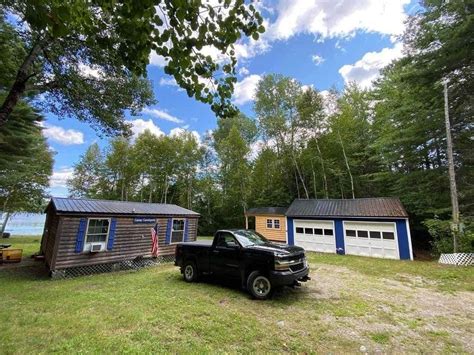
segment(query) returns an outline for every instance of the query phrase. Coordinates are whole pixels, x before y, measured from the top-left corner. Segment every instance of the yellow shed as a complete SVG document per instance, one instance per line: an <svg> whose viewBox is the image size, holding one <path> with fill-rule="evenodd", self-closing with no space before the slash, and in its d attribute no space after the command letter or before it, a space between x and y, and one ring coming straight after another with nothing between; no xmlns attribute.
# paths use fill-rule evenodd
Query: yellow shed
<svg viewBox="0 0 474 355"><path fill-rule="evenodd" d="M246 227L248 230L248 223L249 217L255 217L255 230L270 240L284 243L288 242L286 237L287 233L286 217L285 215L287 208L285 207L259 207L257 208L251 208L247 210L245 214L246 220Z"/></svg>

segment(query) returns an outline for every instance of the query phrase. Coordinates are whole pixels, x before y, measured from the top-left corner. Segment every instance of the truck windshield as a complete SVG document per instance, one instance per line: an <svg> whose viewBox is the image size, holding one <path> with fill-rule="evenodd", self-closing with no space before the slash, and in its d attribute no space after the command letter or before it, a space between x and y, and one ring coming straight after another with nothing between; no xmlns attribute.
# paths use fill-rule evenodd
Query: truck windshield
<svg viewBox="0 0 474 355"><path fill-rule="evenodd" d="M267 240L260 234L254 231L244 230L240 230L238 231L234 231L234 234L242 246L247 247L245 246L256 245L261 245L267 243Z"/></svg>

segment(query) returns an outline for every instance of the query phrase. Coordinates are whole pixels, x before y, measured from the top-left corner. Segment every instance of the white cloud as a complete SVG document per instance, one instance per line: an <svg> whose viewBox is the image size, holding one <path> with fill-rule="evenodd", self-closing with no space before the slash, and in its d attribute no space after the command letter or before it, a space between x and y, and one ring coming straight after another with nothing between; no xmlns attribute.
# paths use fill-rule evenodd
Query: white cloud
<svg viewBox="0 0 474 355"><path fill-rule="evenodd" d="M148 114L160 119L175 123L180 124L184 122L183 120L175 116L174 116L163 110L158 109L146 108L145 108L141 111L145 114Z"/></svg>
<svg viewBox="0 0 474 355"><path fill-rule="evenodd" d="M238 69L238 74L244 76L248 75L250 73L248 69L245 67L240 67L242 68Z"/></svg>
<svg viewBox="0 0 474 355"><path fill-rule="evenodd" d="M277 6L278 16L268 29L268 36L272 39L285 40L299 33L315 34L324 38L353 36L356 31L375 32L388 35L397 35L402 33L404 29L404 22L407 16L404 10L404 5L408 4L411 0L344 0L336 1L300 0L280 0Z"/></svg>
<svg viewBox="0 0 474 355"><path fill-rule="evenodd" d="M260 154L263 149L268 148L275 149L276 145L276 140L272 139L265 141L263 139L259 139L250 144L250 150L248 154L247 153L247 158L252 161L256 159Z"/></svg>
<svg viewBox="0 0 474 355"><path fill-rule="evenodd" d="M103 72L97 67L94 68L94 67L81 63L80 63L78 67L80 72L86 77L95 78L97 79L103 76Z"/></svg>
<svg viewBox="0 0 474 355"><path fill-rule="evenodd" d="M50 187L54 188L63 187L67 187L66 183L68 179L72 178L74 169L70 167L63 167L58 170L59 171L54 171L50 179Z"/></svg>
<svg viewBox="0 0 474 355"><path fill-rule="evenodd" d="M149 58L150 65L161 67L163 67L167 65L168 59L162 56L157 54L156 52L152 50L152 51Z"/></svg>
<svg viewBox="0 0 474 355"><path fill-rule="evenodd" d="M50 125L46 125L43 131L43 135L47 138L55 142L65 145L76 145L84 143L84 137L83 133L77 130L71 129L65 129L59 126Z"/></svg>
<svg viewBox="0 0 474 355"><path fill-rule="evenodd" d="M174 78L175 77L162 77L159 82L160 85L163 86L179 86Z"/></svg>
<svg viewBox="0 0 474 355"><path fill-rule="evenodd" d="M314 89L314 84L311 84L307 85L302 85L301 88L303 92L306 92L307 90Z"/></svg>
<svg viewBox="0 0 474 355"><path fill-rule="evenodd" d="M312 58L311 56L313 63L317 66L318 66L324 62L325 60L322 56L315 54L316 55L312 55Z"/></svg>
<svg viewBox="0 0 474 355"><path fill-rule="evenodd" d="M259 36L261 37L257 41L250 39L246 41L241 41L235 44L234 48L238 62L244 60L257 56L256 55L262 54L268 51L271 47L265 33Z"/></svg>
<svg viewBox="0 0 474 355"><path fill-rule="evenodd" d="M342 66L339 70L340 73L346 83L353 81L357 82L361 86L365 88L371 87L372 83L379 75L380 69L391 63L393 60L401 57L403 47L402 43L398 43L392 48L385 48L378 52L367 52L360 60L355 63Z"/></svg>
<svg viewBox="0 0 474 355"><path fill-rule="evenodd" d="M261 79L260 75L253 74L244 78L243 80L235 84L234 93L234 102L239 105L241 105L251 101L254 99L255 94L258 83Z"/></svg>
<svg viewBox="0 0 474 355"><path fill-rule="evenodd" d="M186 132L190 132L194 137L199 144L201 142L201 138L200 134L196 131L195 130L191 131L188 128L188 126L183 126L185 127L179 127L171 129L169 136L174 137L179 136Z"/></svg>
<svg viewBox="0 0 474 355"><path fill-rule="evenodd" d="M149 130L151 133L157 135L155 136L160 136L164 135L164 133L151 119L147 120L146 120L139 118L140 119L136 119L127 121L127 123L131 124L131 130L133 133L133 138L137 138L138 135L142 134L145 130Z"/></svg>

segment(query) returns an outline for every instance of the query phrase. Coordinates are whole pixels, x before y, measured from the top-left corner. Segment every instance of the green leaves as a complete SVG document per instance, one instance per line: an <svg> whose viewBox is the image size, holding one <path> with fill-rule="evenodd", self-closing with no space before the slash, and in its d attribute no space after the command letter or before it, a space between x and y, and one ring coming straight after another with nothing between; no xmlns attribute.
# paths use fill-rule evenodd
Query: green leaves
<svg viewBox="0 0 474 355"><path fill-rule="evenodd" d="M257 31L261 31L262 18L253 6L244 5L242 1L227 1L221 6L215 6L199 1L174 0L170 1L127 1L104 0L97 2L81 0L51 0L46 3L34 0L6 1L3 7L6 12L25 19L29 31L25 36L16 38L26 49L41 40L41 51L33 59L36 75L29 78L30 83L36 79L44 91L49 92L48 100L40 104L56 114L76 117L91 124L106 134L115 134L126 128L123 121L125 110L135 111L152 102L150 83L145 79L151 51L154 50L166 60L165 72L173 76L178 84L192 97L209 104L218 116L227 116L237 112L231 101L235 76L236 54L232 46L241 36L241 32L258 39ZM222 66L213 58L201 52L204 47L213 47L225 58ZM78 69L92 67L103 74L92 78ZM204 91L204 80L212 81L213 87ZM15 77L20 66L18 63L9 77ZM14 58L8 58L9 63L15 62ZM17 61L23 62L26 54ZM54 76L54 83L47 82ZM22 28L14 28L19 34ZM100 99L95 93L101 92ZM30 66L27 71L34 72Z"/></svg>

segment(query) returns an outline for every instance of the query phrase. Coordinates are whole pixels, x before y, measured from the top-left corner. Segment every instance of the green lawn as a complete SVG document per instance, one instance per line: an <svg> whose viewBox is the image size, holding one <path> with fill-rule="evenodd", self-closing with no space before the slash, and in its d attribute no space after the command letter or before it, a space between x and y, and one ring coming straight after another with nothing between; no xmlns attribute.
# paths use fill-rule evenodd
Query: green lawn
<svg viewBox="0 0 474 355"><path fill-rule="evenodd" d="M277 293L272 300L261 302L251 300L246 293L231 285L224 286L206 282L188 284L183 281L177 269L171 265L159 266L132 272L120 272L55 281L51 281L40 272L42 266L0 270L0 287L2 311L0 315L0 353L75 352L105 353L116 352L149 353L156 352L172 353L207 352L358 352L362 346L370 352L457 352L474 353L474 323L469 311L474 307L473 289L474 279L473 269L448 267L429 262L407 262L309 253L313 280L296 290L287 289ZM22 248L27 256L39 249L39 238L10 238L9 243Z"/></svg>

